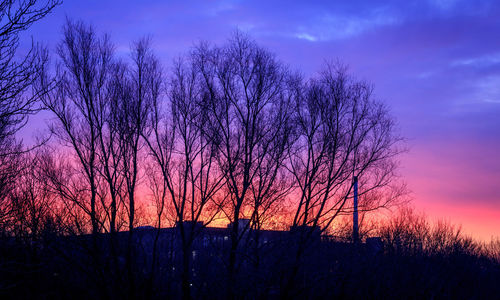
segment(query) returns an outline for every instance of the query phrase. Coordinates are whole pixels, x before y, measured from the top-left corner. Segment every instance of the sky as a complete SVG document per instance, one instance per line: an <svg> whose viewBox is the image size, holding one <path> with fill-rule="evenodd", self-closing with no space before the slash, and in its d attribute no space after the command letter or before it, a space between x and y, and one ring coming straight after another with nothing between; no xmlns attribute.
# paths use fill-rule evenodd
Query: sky
<svg viewBox="0 0 500 300"><path fill-rule="evenodd" d="M375 89L375 97L387 103L398 123L401 135L405 137L409 151L400 157L401 167L400 171L412 193L413 205L432 219L445 220L462 225L463 231L483 240L500 235L500 1L433 0L407 1L277 1L270 0L246 1L146 1L102 0L66 1L51 14L33 26L27 34L53 50L62 37L62 26L67 18L84 21L93 25L99 33L109 33L118 53L125 55L133 41L145 36L152 36L154 49L166 68L175 57L187 51L200 40L223 44L236 29L244 30L260 44L276 54L278 59L307 76L314 75L327 61L338 60L348 65L351 73L359 79L371 82Z"/></svg>

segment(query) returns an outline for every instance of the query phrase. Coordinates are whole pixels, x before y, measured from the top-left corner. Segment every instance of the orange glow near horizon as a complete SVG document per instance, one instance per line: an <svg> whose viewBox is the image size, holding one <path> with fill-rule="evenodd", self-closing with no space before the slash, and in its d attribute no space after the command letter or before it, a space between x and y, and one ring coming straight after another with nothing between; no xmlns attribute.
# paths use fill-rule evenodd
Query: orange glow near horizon
<svg viewBox="0 0 500 300"><path fill-rule="evenodd" d="M463 204L451 205L431 200L429 201L415 201L415 206L417 210L425 212L430 221L435 222L441 220L449 221L452 224L461 227L463 233L479 241L488 242L495 238L499 238L498 231L500 228L500 220L498 217L500 211L488 208L473 205Z"/></svg>
<svg viewBox="0 0 500 300"><path fill-rule="evenodd" d="M500 237L500 198L498 186L500 179L500 167L496 161L491 159L497 157L495 145L457 139L452 143L445 144L440 141L433 141L427 144L412 148L402 161L402 167L404 178L413 194L413 203L416 209L425 213L432 220L445 220L455 225L461 225L463 232L478 240L487 242L494 238Z"/></svg>

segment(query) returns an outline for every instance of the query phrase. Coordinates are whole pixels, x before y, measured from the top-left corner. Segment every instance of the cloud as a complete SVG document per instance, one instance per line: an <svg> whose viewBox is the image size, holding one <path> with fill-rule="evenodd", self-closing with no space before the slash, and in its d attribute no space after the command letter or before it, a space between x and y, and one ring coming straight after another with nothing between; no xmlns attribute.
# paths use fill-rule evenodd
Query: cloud
<svg viewBox="0 0 500 300"><path fill-rule="evenodd" d="M448 10L454 7L459 1L457 0L430 0L429 3L430 5L438 8L444 10Z"/></svg>
<svg viewBox="0 0 500 300"><path fill-rule="evenodd" d="M220 1L216 3L209 6L205 8L203 12L208 16L212 17L216 17L221 14L224 13L234 10L237 6L237 2L240 2L238 1Z"/></svg>
<svg viewBox="0 0 500 300"><path fill-rule="evenodd" d="M481 55L481 56L455 60L451 64L452 67L459 67L463 66L470 67L468 66L475 67L485 67L495 65L500 65L500 52L496 53L494 53L485 55Z"/></svg>
<svg viewBox="0 0 500 300"><path fill-rule="evenodd" d="M476 96L478 101L483 102L500 104L500 75L495 75L493 76L489 76L482 79L476 83Z"/></svg>
<svg viewBox="0 0 500 300"><path fill-rule="evenodd" d="M307 33L297 33L295 36L300 39L308 40L309 41L314 42L318 40L318 38Z"/></svg>
<svg viewBox="0 0 500 300"><path fill-rule="evenodd" d="M365 15L359 16L336 14L329 12L325 12L322 16L315 18L308 22L308 24L299 26L293 35L297 38L314 42L317 41L324 41L344 39L353 37L361 34L367 31L372 30L378 27L397 24L399 20L396 16L390 13L387 9L377 8Z"/></svg>

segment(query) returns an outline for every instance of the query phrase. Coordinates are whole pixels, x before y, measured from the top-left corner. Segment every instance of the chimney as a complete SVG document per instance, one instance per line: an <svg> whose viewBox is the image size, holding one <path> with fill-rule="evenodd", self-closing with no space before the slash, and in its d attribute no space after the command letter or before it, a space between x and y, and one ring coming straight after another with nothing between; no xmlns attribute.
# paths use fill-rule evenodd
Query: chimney
<svg viewBox="0 0 500 300"><path fill-rule="evenodd" d="M352 236L354 244L355 243L357 243L359 239L358 216L358 180L357 176L354 176L354 183L353 181L354 189L353 212L353 231Z"/></svg>

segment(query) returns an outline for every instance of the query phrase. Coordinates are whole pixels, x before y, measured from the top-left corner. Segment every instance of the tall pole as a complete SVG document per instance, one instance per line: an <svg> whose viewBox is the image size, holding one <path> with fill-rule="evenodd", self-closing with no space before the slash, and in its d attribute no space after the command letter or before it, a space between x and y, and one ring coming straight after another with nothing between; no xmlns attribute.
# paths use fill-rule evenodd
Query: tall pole
<svg viewBox="0 0 500 300"><path fill-rule="evenodd" d="M352 238L354 243L357 243L359 239L358 215L358 180L357 176L354 176L354 181L353 183L354 187L354 191L353 212L353 234Z"/></svg>

